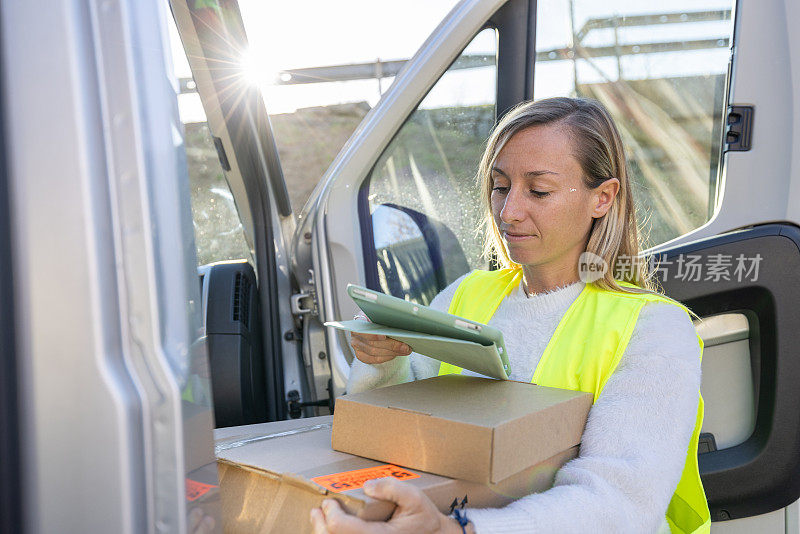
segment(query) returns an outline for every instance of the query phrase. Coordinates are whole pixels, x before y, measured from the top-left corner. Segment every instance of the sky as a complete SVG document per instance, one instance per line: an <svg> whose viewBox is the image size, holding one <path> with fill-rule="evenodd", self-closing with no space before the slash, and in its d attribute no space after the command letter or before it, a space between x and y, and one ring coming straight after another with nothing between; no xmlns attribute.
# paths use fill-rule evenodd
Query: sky
<svg viewBox="0 0 800 534"><path fill-rule="evenodd" d="M346 82L275 86L267 82L281 69L334 65L410 58L455 4L456 0L406 0L399 2L356 0L290 2L273 0L240 0L239 4L249 41L249 78L260 85L270 114L291 112L298 108L349 102L367 101L372 107L393 80L361 80ZM720 73L726 70L729 52L726 46L709 50L627 56L622 59L623 72L628 79ZM590 18L671 12L731 9L733 0L671 0L666 8L661 0L573 0L575 25L579 28ZM423 107L492 102L494 93L493 68L484 68L450 73L425 100ZM619 29L618 37L620 44L705 39L723 39L731 34L731 21L675 24ZM538 51L567 46L570 40L569 0L540 0L538 4L536 37ZM547 61L536 65L535 98L568 94L574 83L572 61ZM617 77L616 58L596 59L596 68L583 64L578 65L577 74L580 82L596 82ZM204 120L197 95L180 95L179 102L184 121ZM177 77L189 77L190 71L172 23L173 58ZM491 30L478 35L466 52L495 53L495 40ZM602 46L614 43L614 30L597 30L590 33L583 43L588 46Z"/></svg>

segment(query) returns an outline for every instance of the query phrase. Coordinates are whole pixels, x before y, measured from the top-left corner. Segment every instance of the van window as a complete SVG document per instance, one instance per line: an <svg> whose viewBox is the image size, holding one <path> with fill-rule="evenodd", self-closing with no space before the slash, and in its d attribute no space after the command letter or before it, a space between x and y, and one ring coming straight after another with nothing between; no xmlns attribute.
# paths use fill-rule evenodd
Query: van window
<svg viewBox="0 0 800 534"><path fill-rule="evenodd" d="M235 203L220 162L199 96L196 91L190 68L173 19L168 16L174 75L178 80L178 102L180 118L184 128L184 139L190 187L190 193L198 266L224 260L245 259L254 264L250 249L246 243L243 227Z"/></svg>
<svg viewBox="0 0 800 534"><path fill-rule="evenodd" d="M497 44L496 30L488 27L479 33L444 74L406 121L379 159L368 177L368 201L371 220L361 224L371 224L380 289L389 294L425 304L446 285L468 270L485 266L481 256L482 238L478 231L481 213L476 171L487 138L494 123L496 110Z"/></svg>
<svg viewBox="0 0 800 534"><path fill-rule="evenodd" d="M534 89L535 100L552 96L584 96L597 99L607 107L617 123L626 146L634 192L648 247L657 245L696 229L711 218L716 206L725 110L725 89L733 27L731 16L734 0L675 0L666 4L657 0L597 2L593 0L538 0L537 6L536 51Z"/></svg>

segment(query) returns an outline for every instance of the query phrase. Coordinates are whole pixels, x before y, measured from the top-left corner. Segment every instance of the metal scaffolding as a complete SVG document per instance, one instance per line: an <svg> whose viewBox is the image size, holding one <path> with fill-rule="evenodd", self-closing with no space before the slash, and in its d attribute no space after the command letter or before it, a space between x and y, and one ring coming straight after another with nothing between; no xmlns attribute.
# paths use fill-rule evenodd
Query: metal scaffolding
<svg viewBox="0 0 800 534"><path fill-rule="evenodd" d="M594 18L586 21L581 28L574 32L571 46L536 51L536 61L540 62L612 57L616 58L620 76L622 78L621 57L648 54L726 48L731 44L728 38L622 44L618 43L618 29L623 28L642 27L730 20L732 10L713 10L709 11L664 13L658 14ZM396 76L406 64L407 60L377 60L372 62L323 66L281 70L277 73L272 83L276 85L297 85L374 79L379 81ZM459 57L448 70L459 70L480 68L496 65L496 56L489 54L467 54ZM601 46L583 46L584 41L593 31L613 28L615 37L613 45ZM197 90L191 78L180 78L180 94L192 93Z"/></svg>

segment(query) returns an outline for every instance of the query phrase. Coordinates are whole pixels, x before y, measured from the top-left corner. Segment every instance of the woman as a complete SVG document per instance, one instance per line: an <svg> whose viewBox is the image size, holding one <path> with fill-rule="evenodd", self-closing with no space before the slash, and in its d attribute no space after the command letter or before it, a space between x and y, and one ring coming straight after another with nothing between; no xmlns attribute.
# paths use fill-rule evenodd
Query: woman
<svg viewBox="0 0 800 534"><path fill-rule="evenodd" d="M709 532L708 510L697 470L696 444L703 413L699 394L701 345L685 308L654 291L647 280L645 263L641 260L632 194L621 139L608 113L599 103L587 99L557 98L519 104L499 122L489 139L478 171L486 208L487 250L495 253L504 269L468 273L438 294L430 306L491 324L504 333L513 379L594 393L595 399L583 435L579 457L559 469L552 490L522 498L502 509L470 510L466 532ZM396 501L399 509L389 523L369 524L344 514L335 501L328 501L310 517L317 532L463 532L456 520L439 513L422 493L393 480L380 480L365 489L370 495ZM352 344L356 356L347 388L352 392L461 370L411 352L406 345L382 336L353 335ZM605 272L587 269L587 263L609 267Z"/></svg>

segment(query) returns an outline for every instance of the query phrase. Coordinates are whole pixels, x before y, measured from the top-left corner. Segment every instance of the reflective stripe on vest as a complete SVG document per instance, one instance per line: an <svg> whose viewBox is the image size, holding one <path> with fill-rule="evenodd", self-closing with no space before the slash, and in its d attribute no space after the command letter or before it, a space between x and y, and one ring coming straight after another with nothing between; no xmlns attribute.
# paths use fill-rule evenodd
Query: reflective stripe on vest
<svg viewBox="0 0 800 534"><path fill-rule="evenodd" d="M648 302L658 301L679 306L689 313L684 306L664 296L648 293L624 293L600 289L592 284L588 283L563 316L544 351L533 375L532 382L539 385L592 393L596 402L608 378L613 374L626 348L642 307ZM672 533L710 533L710 515L698 468L697 445L703 418L703 401L698 391L698 407L696 420L683 471L666 513L666 519ZM503 269L496 271L475 271L465 278L457 289L451 302L449 313L487 324L503 299L521 282L522 270ZM442 362L438 375L460 373L461 368ZM698 337L702 357L703 341ZM630 284L618 282L626 287L636 287Z"/></svg>

